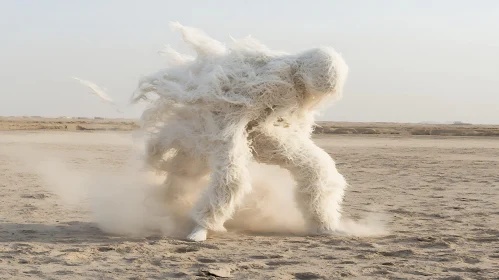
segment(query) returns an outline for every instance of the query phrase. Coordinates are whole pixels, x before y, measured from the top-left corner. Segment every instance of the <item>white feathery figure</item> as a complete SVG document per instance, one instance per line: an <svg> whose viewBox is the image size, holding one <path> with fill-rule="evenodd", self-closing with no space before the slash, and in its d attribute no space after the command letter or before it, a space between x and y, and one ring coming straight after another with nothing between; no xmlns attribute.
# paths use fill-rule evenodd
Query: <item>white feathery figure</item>
<svg viewBox="0 0 499 280"><path fill-rule="evenodd" d="M340 99L348 68L341 56L331 48L325 47L313 49L297 54L288 54L271 50L251 37L233 41L229 47L209 37L200 30L172 23L172 28L181 31L185 42L196 51L197 57L193 59L170 50L165 53L175 61L173 66L142 78L132 97L132 101L150 100L150 107L142 114L143 128L150 133L147 145L147 162L154 170L167 173L166 185L169 204L182 203L182 198L194 186L209 175L209 183L192 210L191 216L197 225L187 239L195 241L206 240L208 231L225 231L224 223L231 218L244 197L251 189L248 165L251 160L268 164L276 164L289 170L297 183L297 204L305 218L311 234L331 234L339 231L342 203L346 181L336 168L333 159L323 150L313 143L311 135L315 112L328 101Z"/></svg>
<svg viewBox="0 0 499 280"><path fill-rule="evenodd" d="M97 96L102 100L107 103L111 103L117 112L122 113L122 111L110 96L106 93L104 89L93 83L76 77L71 77L74 79L80 82L81 84L86 86L90 88L93 92L93 94Z"/></svg>

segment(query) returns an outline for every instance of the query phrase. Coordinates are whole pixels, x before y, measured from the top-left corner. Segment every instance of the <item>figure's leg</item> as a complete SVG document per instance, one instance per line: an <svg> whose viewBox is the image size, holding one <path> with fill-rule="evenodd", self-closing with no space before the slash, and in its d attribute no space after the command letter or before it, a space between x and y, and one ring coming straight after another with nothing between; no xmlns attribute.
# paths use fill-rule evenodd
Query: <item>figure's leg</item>
<svg viewBox="0 0 499 280"><path fill-rule="evenodd" d="M302 139L302 146L294 157L294 161L288 167L297 182L297 201L299 206L303 211L311 233L330 233L338 230L341 216L341 205L347 184L344 178L337 170L333 159L322 149L314 144L312 140L308 139Z"/></svg>
<svg viewBox="0 0 499 280"><path fill-rule="evenodd" d="M251 187L248 166L251 155L248 145L247 138L243 131L241 131L228 141L221 141L210 156L209 165L212 172L208 189L203 194L195 207L193 214L193 218L196 222L197 226L194 230L187 238L194 241L205 241L208 230L219 231L225 231L224 224L227 220L231 218L237 207L240 203L244 195L250 191Z"/></svg>
<svg viewBox="0 0 499 280"><path fill-rule="evenodd" d="M337 170L333 159L322 149L314 144L311 139L298 135L286 134L288 133L274 134L259 133L250 138L254 141L255 158L260 162L272 164L277 164L289 170L293 176L297 183L297 194L296 199L298 205L302 211L307 223L309 229L311 233L331 233L338 230L341 213L341 205L345 189L347 184L344 178Z"/></svg>

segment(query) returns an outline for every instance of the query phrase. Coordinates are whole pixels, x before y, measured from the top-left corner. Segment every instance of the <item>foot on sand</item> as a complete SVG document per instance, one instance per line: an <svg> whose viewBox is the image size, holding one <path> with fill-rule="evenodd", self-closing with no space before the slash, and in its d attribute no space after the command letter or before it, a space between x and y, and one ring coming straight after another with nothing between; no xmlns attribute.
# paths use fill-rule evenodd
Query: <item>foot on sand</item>
<svg viewBox="0 0 499 280"><path fill-rule="evenodd" d="M200 226L196 226L196 227L187 237L187 239L193 241L197 242L204 241L208 238L207 237L208 230Z"/></svg>

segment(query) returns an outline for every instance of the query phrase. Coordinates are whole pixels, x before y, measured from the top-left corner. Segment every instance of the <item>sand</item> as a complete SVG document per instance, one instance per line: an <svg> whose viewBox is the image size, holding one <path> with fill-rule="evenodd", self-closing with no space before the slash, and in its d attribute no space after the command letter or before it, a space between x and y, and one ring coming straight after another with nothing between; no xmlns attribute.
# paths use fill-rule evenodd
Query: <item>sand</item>
<svg viewBox="0 0 499 280"><path fill-rule="evenodd" d="M79 172L96 169L119 173L132 153L131 132L10 131L1 131L0 137L0 279L211 279L227 276L237 279L499 279L499 139L494 137L453 137L397 135L316 135L315 141L332 155L350 184L345 197L345 216L356 220L373 211L387 215L386 235L366 237L336 236L312 237L232 232L210 237L205 243L191 243L178 238L159 236L136 238L103 233L93 221L91 212L85 203L67 206L58 192L41 178L34 167L40 160L53 157L66 158L71 170ZM76 175L60 170L60 178L67 178ZM68 191L74 186L67 184Z"/></svg>

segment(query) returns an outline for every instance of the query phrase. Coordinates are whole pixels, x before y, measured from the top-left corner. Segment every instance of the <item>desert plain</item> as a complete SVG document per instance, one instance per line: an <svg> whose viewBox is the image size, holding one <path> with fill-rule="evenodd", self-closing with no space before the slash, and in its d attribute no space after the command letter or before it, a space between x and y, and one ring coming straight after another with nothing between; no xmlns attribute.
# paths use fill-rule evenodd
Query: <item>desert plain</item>
<svg viewBox="0 0 499 280"><path fill-rule="evenodd" d="M103 221L96 221L91 201L74 189L94 170L125 177L127 163L134 153L136 122L124 120L84 119L0 118L0 279L344 279L499 279L499 126L359 123L321 123L313 139L332 156L349 183L344 202L344 218L364 224L361 235L307 236L292 230L277 232L244 226L244 215L240 215L235 226L226 233L213 235L204 243L187 242L183 238L159 233L142 236L107 231ZM112 210L118 213L130 211L120 195L109 197L113 200ZM58 169L56 165L50 165L51 180L46 180L45 168L54 158L63 161L66 167ZM274 217L285 217L296 214L280 207L272 207ZM66 195L81 196L83 201L68 203ZM278 221L267 219L260 224L271 224ZM99 182L99 188L106 188L106 182ZM129 213L131 220L141 218Z"/></svg>

